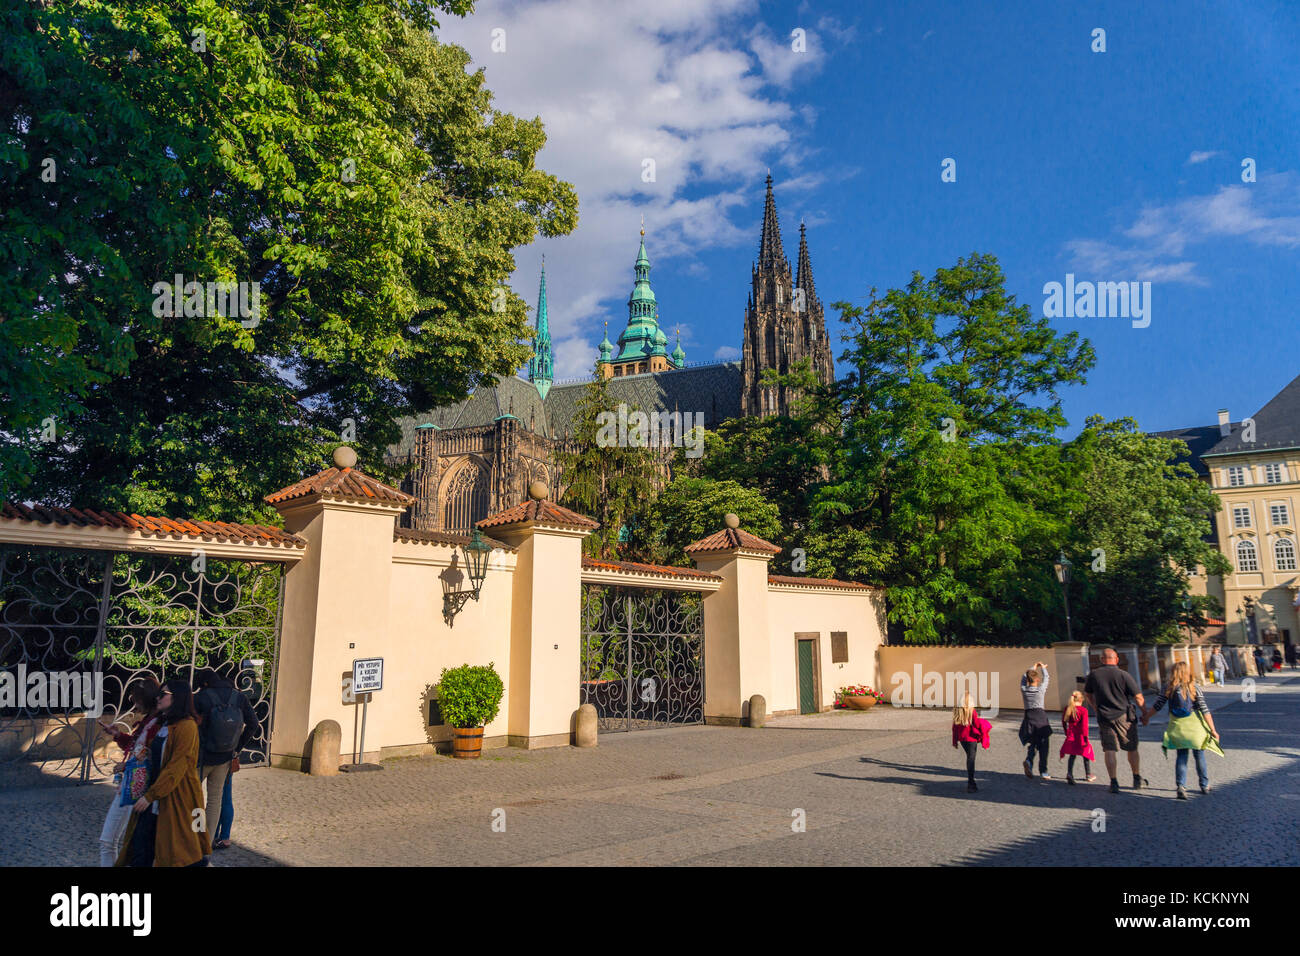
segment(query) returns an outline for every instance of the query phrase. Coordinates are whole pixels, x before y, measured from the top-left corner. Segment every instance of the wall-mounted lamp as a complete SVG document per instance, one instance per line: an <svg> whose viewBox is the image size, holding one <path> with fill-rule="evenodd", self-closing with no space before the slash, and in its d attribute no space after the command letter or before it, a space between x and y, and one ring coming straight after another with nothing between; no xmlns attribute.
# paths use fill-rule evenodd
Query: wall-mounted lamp
<svg viewBox="0 0 1300 956"><path fill-rule="evenodd" d="M461 548L471 586L468 590L447 591L444 595L444 617L450 625L456 615L471 597L477 602L485 578L488 565L488 557L492 549L490 545L483 540L481 532L474 528L471 541Z"/></svg>

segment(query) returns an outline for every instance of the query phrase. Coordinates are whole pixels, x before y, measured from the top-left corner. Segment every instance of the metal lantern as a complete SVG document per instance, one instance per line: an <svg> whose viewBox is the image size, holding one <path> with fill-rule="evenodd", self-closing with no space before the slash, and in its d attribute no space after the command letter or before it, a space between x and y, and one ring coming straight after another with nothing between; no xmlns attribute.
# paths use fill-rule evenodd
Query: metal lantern
<svg viewBox="0 0 1300 956"><path fill-rule="evenodd" d="M1071 579L1072 564L1062 550L1054 563L1054 567L1058 582L1064 585L1069 583Z"/></svg>
<svg viewBox="0 0 1300 956"><path fill-rule="evenodd" d="M481 533L478 529L474 529L471 542L463 547L467 569L472 587L473 595L476 601L486 576L488 565L488 557L492 549L490 545L484 541Z"/></svg>

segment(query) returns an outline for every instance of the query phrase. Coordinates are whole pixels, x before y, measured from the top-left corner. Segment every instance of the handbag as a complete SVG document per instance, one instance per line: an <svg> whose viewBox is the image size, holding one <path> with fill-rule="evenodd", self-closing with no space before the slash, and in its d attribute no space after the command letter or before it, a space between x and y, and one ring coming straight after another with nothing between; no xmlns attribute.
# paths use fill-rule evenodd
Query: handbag
<svg viewBox="0 0 1300 956"><path fill-rule="evenodd" d="M120 806L130 806L143 797L148 788L148 777L149 765L147 757L142 760L132 756L124 763Z"/></svg>

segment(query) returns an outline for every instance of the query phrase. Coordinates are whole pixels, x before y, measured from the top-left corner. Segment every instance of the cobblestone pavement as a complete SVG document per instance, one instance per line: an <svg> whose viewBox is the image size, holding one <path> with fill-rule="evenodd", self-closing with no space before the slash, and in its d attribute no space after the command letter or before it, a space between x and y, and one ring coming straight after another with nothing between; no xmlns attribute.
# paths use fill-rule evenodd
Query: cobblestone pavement
<svg viewBox="0 0 1300 956"><path fill-rule="evenodd" d="M1228 757L1209 755L1212 793L1174 800L1173 759L1160 753L1163 713L1142 731L1141 755L1149 789L1109 795L1103 766L1096 784L1068 786L1062 761L1052 760L1053 782L1027 780L1021 771L1016 713L1003 713L995 723L992 748L979 756L979 793L966 794L963 759L951 746L946 713L887 709L783 719L763 730L709 726L603 736L597 749L491 750L478 762L435 756L387 761L383 772L320 778L263 768L236 776L235 848L216 854L214 865L638 864L795 865L869 864L1300 865L1300 679L1269 677L1259 683L1256 701L1245 702L1236 688L1208 691ZM97 860L97 838L112 789L0 775L0 865L93 865ZM505 821L505 832L493 831L493 818ZM1093 829L1104 811L1104 833ZM1121 783L1131 782L1122 760Z"/></svg>

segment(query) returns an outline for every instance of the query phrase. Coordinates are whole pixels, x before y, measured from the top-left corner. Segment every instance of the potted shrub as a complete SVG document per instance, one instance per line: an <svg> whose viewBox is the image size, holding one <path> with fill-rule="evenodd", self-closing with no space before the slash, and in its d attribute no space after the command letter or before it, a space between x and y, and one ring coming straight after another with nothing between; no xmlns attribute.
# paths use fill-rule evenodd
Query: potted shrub
<svg viewBox="0 0 1300 956"><path fill-rule="evenodd" d="M865 685L850 685L839 690L838 695L843 706L849 709L866 710L885 700L885 695Z"/></svg>
<svg viewBox="0 0 1300 956"><path fill-rule="evenodd" d="M453 728L453 755L458 758L477 758L481 756L483 727L497 717L505 686L490 662L487 666L464 665L442 671L439 683L439 706L445 723Z"/></svg>

